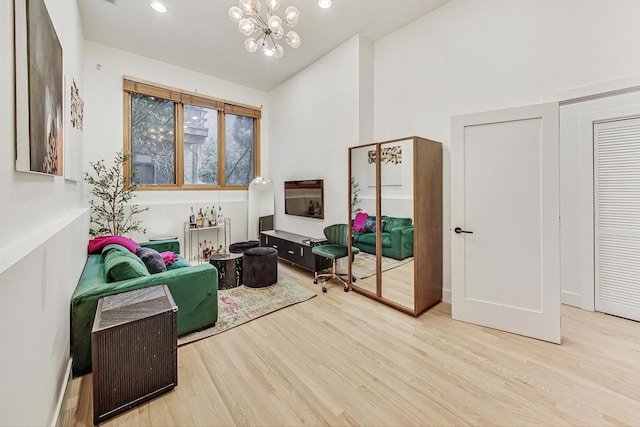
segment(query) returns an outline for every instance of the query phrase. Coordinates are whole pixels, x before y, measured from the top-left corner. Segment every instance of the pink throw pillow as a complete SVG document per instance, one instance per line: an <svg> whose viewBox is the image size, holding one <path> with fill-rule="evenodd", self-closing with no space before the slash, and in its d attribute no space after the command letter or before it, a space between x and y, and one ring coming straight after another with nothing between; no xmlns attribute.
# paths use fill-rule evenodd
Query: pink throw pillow
<svg viewBox="0 0 640 427"><path fill-rule="evenodd" d="M363 226L368 218L368 214L364 212L358 212L355 217L352 228L352 231L354 231L358 232L363 231Z"/></svg>
<svg viewBox="0 0 640 427"><path fill-rule="evenodd" d="M164 261L166 267L174 263L178 260L178 257L174 252L168 251L160 253Z"/></svg>
<svg viewBox="0 0 640 427"><path fill-rule="evenodd" d="M139 246L136 242L123 236L109 235L111 236L99 236L94 238L89 241L88 246L88 253L90 254L99 253L105 245L112 244L119 244L123 246L135 255L136 250Z"/></svg>

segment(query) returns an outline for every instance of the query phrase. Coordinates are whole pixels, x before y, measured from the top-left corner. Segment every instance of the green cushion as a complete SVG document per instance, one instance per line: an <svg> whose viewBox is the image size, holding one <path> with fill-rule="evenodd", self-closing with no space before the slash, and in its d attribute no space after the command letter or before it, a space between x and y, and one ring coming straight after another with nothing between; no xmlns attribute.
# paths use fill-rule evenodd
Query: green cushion
<svg viewBox="0 0 640 427"><path fill-rule="evenodd" d="M374 233L363 233L358 237L357 242L374 246L376 245L376 234Z"/></svg>
<svg viewBox="0 0 640 427"><path fill-rule="evenodd" d="M338 259L344 257L348 255L348 247L340 245L332 244L328 244L324 245L316 246L312 248L312 253L316 255L331 259Z"/></svg>
<svg viewBox="0 0 640 427"><path fill-rule="evenodd" d="M112 251L108 252L105 258L105 268L107 280L109 282L117 282L123 280L151 275L143 262L135 255L129 252L126 253L115 250Z"/></svg>
<svg viewBox="0 0 640 427"><path fill-rule="evenodd" d="M124 246L119 244L112 243L107 245L102 249L101 253L104 258L109 252L113 250L121 252L130 253L132 252Z"/></svg>
<svg viewBox="0 0 640 427"><path fill-rule="evenodd" d="M403 228L412 225L412 218L403 218L389 217L383 216L382 219L384 222L386 219L386 224L383 228L383 231L388 232L399 228Z"/></svg>
<svg viewBox="0 0 640 427"><path fill-rule="evenodd" d="M190 267L191 265L186 259L181 256L178 255L178 260L166 267L168 271L186 267Z"/></svg>

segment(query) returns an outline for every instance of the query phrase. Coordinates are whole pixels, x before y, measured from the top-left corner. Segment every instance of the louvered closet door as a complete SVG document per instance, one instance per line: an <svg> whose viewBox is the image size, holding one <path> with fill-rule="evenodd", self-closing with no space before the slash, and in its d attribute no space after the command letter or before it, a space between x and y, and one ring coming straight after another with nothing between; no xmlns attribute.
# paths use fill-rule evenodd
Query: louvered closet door
<svg viewBox="0 0 640 427"><path fill-rule="evenodd" d="M635 320L640 320L640 118L594 124L595 251L595 310Z"/></svg>

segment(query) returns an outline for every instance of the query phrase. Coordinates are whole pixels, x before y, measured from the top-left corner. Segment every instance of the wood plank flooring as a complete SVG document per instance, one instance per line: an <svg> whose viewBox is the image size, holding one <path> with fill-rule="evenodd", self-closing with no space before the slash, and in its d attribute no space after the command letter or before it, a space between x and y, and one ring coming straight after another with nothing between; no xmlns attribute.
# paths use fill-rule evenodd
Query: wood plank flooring
<svg viewBox="0 0 640 427"><path fill-rule="evenodd" d="M563 344L556 345L451 320L449 304L442 303L415 319L353 292L344 293L340 284L332 281L323 295L309 273L280 263L279 274L319 293L310 300L263 317L223 333L179 348L179 385L175 390L102 424L108 426L216 425L283 426L321 425L404 426L510 426L517 425L590 426L640 426L640 323L563 306ZM60 425L92 425L92 379L90 374L72 379L63 406Z"/></svg>

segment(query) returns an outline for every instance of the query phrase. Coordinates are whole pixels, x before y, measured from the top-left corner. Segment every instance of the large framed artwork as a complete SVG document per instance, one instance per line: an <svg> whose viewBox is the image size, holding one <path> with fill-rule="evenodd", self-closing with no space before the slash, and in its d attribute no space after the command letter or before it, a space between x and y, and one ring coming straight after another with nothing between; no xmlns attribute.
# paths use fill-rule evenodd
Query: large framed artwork
<svg viewBox="0 0 640 427"><path fill-rule="evenodd" d="M58 175L63 175L64 84L62 48L45 4L43 0L15 0L16 115L16 167L18 171Z"/></svg>

